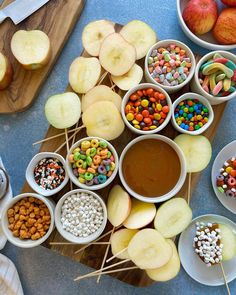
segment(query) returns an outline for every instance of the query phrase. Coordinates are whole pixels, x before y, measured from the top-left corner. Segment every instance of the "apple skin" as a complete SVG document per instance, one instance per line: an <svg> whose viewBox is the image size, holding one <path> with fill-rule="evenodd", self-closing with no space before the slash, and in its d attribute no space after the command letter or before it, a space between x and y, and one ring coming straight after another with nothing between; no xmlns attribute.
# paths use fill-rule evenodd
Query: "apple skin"
<svg viewBox="0 0 236 295"><path fill-rule="evenodd" d="M214 28L213 30L213 34L216 40L221 44L228 45L232 44L236 44L236 8L227 8L221 11Z"/></svg>
<svg viewBox="0 0 236 295"><path fill-rule="evenodd" d="M235 7L236 7L236 0L221 0L222 3L228 6Z"/></svg>
<svg viewBox="0 0 236 295"><path fill-rule="evenodd" d="M6 65L6 71L1 81L0 82L0 90L4 90L5 89L9 86L13 79L13 69L11 64L6 56L2 54L4 59L5 59Z"/></svg>
<svg viewBox="0 0 236 295"><path fill-rule="evenodd" d="M217 3L213 0L190 0L186 6L183 12L183 18L185 22L188 27L194 34L198 34L200 35L204 34L208 32L213 28L218 16Z"/></svg>

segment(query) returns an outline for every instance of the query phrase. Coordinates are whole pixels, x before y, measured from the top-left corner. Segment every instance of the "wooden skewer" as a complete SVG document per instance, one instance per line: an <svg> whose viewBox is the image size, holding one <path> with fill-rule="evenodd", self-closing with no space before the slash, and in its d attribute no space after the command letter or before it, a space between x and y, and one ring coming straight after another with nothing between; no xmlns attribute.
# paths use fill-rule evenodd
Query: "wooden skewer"
<svg viewBox="0 0 236 295"><path fill-rule="evenodd" d="M96 239L92 242L88 244L74 252L74 254L76 254L82 251L94 243L105 237L110 234L113 230L113 229L109 231L104 234ZM118 229L123 225L116 227L116 229Z"/></svg>
<svg viewBox="0 0 236 295"><path fill-rule="evenodd" d="M95 276L109 274L118 272L131 270L135 269L139 269L138 268L137 266L131 266L133 267L129 267L117 269L109 271L104 271L106 272L92 274L88 277L85 278L89 278ZM78 281L84 279L82 278L81 278L76 281Z"/></svg>
<svg viewBox="0 0 236 295"><path fill-rule="evenodd" d="M231 294L227 281L225 273L222 262L220 262L221 270L223 275L224 281L227 291L228 295L232 295Z"/></svg>
<svg viewBox="0 0 236 295"><path fill-rule="evenodd" d="M40 144L47 141L54 139L58 137L66 135L65 134L65 132L58 134L38 141L33 143L32 145L34 146L35 145ZM78 130L80 130L86 127L83 125L79 127L78 126L77 124L76 128L69 130L68 129L68 134Z"/></svg>
<svg viewBox="0 0 236 295"><path fill-rule="evenodd" d="M187 199L187 203L189 204L190 203L191 191L191 172L189 172L188 179L188 184Z"/></svg>
<svg viewBox="0 0 236 295"><path fill-rule="evenodd" d="M80 245L76 243L66 242L50 242L50 245L69 245L73 246L76 245ZM93 243L93 245L107 245L111 243L109 242L97 242Z"/></svg>
<svg viewBox="0 0 236 295"><path fill-rule="evenodd" d="M107 258L106 263L110 262L112 260L118 256L122 253L126 251L128 248L127 246L126 248L125 248L118 252L114 255L108 259Z"/></svg>
<svg viewBox="0 0 236 295"><path fill-rule="evenodd" d="M130 259L125 259L127 260L123 260L116 263L103 268L92 272L81 276L79 276L73 280L75 281L88 277L89 277L94 274L96 273L96 274L100 273L105 270L109 269L124 263L131 261Z"/></svg>
<svg viewBox="0 0 236 295"><path fill-rule="evenodd" d="M56 154L59 150L60 150L66 145L66 141L60 145L55 151ZM68 138L68 140L70 140L82 129L79 129L75 131L73 135Z"/></svg>
<svg viewBox="0 0 236 295"><path fill-rule="evenodd" d="M97 84L98 85L100 85L103 81L107 75L108 74L107 70L106 72L104 72L99 81Z"/></svg>
<svg viewBox="0 0 236 295"><path fill-rule="evenodd" d="M70 150L69 146L69 142L68 137L67 128L65 128L65 135L66 143L67 151L67 155L69 152L69 148ZM73 190L73 185L71 179L70 182L70 190Z"/></svg>
<svg viewBox="0 0 236 295"><path fill-rule="evenodd" d="M107 256L110 248L110 244L108 245L107 246L104 256L101 266L101 270L103 268L106 262ZM112 234L114 233L115 229L115 227L113 227L112 231L109 238L109 242L110 242ZM97 279L97 283L99 283L100 279L101 276L99 275Z"/></svg>
<svg viewBox="0 0 236 295"><path fill-rule="evenodd" d="M116 86L116 84L112 84L114 85L113 86L111 86L111 88L113 91Z"/></svg>

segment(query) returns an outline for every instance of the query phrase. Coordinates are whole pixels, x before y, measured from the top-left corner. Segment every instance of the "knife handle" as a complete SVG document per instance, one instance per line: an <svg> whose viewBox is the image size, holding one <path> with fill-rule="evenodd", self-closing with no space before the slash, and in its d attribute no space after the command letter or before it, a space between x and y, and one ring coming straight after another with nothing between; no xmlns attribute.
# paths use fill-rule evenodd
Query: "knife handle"
<svg viewBox="0 0 236 295"><path fill-rule="evenodd" d="M1 9L0 12L0 25L7 17L7 16Z"/></svg>

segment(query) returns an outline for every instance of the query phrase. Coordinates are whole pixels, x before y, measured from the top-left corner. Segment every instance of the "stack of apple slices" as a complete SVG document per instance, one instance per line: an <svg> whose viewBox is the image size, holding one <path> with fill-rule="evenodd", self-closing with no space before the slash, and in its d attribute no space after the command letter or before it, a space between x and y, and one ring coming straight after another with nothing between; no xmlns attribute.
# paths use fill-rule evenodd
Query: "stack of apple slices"
<svg viewBox="0 0 236 295"><path fill-rule="evenodd" d="M114 257L124 260L130 259L137 267L145 270L148 276L155 281L166 281L175 277L178 273L180 269L180 262L178 253L175 245L171 239L184 230L190 223L192 219L192 212L186 201L181 198L174 198L161 205L157 211L154 204L150 203L146 203L135 199L131 199L127 193L121 186L115 185L111 190L109 194L107 206L108 214L108 219L114 227L123 225L125 228L120 229L111 235L111 250ZM150 228L150 224L154 219L154 229ZM149 228L143 228L147 226Z"/></svg>

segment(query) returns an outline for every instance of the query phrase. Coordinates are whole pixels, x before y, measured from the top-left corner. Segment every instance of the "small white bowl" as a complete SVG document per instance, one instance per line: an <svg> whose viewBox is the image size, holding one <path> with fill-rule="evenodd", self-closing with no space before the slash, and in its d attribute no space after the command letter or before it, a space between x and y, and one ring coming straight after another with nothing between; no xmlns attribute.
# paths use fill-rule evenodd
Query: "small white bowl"
<svg viewBox="0 0 236 295"><path fill-rule="evenodd" d="M55 224L57 229L62 236L64 238L69 241L73 243L80 244L86 244L93 241L99 237L105 228L107 221L107 211L106 206L104 202L101 197L94 192L82 189L75 189L65 194L58 202L55 209ZM61 221L61 209L66 198L70 196L71 195L76 194L78 193L86 193L94 196L101 204L102 205L104 218L102 223L99 229L98 230L87 237L78 237L69 232L64 229L63 228Z"/></svg>
<svg viewBox="0 0 236 295"><path fill-rule="evenodd" d="M160 86L150 83L142 83L130 89L125 95L122 100L121 111L122 117L127 127L132 131L137 134L145 135L148 134L153 134L158 132L162 130L169 122L171 118L172 101L171 100L167 92L160 87ZM155 129L146 131L137 129L130 124L126 117L125 111L125 107L131 95L138 90L146 89L148 88L152 88L162 93L166 96L167 103L169 107L169 111L163 123Z"/></svg>
<svg viewBox="0 0 236 295"><path fill-rule="evenodd" d="M182 151L176 143L167 137L166 137L162 135L157 135L151 134L153 135L148 135L140 136L129 142L122 152L120 158L119 173L120 179L123 185L128 192L134 197L142 201L149 203L157 203L165 201L171 198L177 194L182 187L185 181L186 175L186 163L184 155ZM140 141L146 140L147 139L154 139L158 140L163 141L168 144L174 149L178 156L180 161L181 169L179 179L174 188L170 191L164 195L157 197L146 197L139 194L132 190L127 183L124 177L122 169L122 165L125 155L130 148L135 144Z"/></svg>
<svg viewBox="0 0 236 295"><path fill-rule="evenodd" d="M177 40L171 39L167 39L158 42L151 47L148 52L145 59L145 77L146 81L152 83L161 87L167 92L171 94L178 91L182 88L187 84L189 83L192 78L194 74L196 64L194 55L190 48L188 46L181 42ZM165 47L169 45L170 44L174 44L178 46L186 51L187 55L191 60L192 66L190 70L189 75L186 80L182 83L178 85L174 86L167 86L157 82L154 80L149 72L148 67L148 59L151 54L153 50L161 47Z"/></svg>
<svg viewBox="0 0 236 295"><path fill-rule="evenodd" d="M211 105L216 105L230 100L231 99L236 97L236 91L227 96L223 97L216 97L206 92L202 87L199 81L199 70L202 64L212 58L215 53L218 53L227 58L231 60L236 64L236 55L226 51L213 51L205 55L198 61L194 75L194 76L191 82L190 87L192 91L197 93L207 98Z"/></svg>
<svg viewBox="0 0 236 295"><path fill-rule="evenodd" d="M66 158L66 169L68 173L70 180L77 186L83 189L92 190L98 190L103 188L107 186L113 181L116 176L118 171L119 161L118 155L113 145L104 139L97 137L84 137L86 138L82 138L73 145L72 146L69 151ZM112 153L115 159L115 163L116 165L114 170L112 174L107 180L105 183L96 185L89 186L85 184L79 182L78 178L73 174L73 169L71 164L69 161L69 155L72 154L72 151L79 146L80 146L81 142L87 140L91 140L93 139L97 139L101 141L105 141L107 143L108 147L108 148Z"/></svg>
<svg viewBox="0 0 236 295"><path fill-rule="evenodd" d="M19 195L18 195L8 201L5 205L2 212L3 212L1 222L3 231L9 242L10 242L16 246L23 248L31 248L39 245L46 241L52 232L54 228L54 215L55 203L50 198L46 198L40 195L33 193L24 193ZM50 226L47 232L44 236L37 240L30 240L32 239L24 240L19 239L21 238L15 237L13 236L12 232L8 227L9 224L8 219L7 212L14 204L22 199L26 198L27 197L32 197L36 198L40 200L46 205L49 210L51 217L51 221Z"/></svg>
<svg viewBox="0 0 236 295"><path fill-rule="evenodd" d="M181 264L189 276L196 281L202 284L209 286L217 286L224 285L224 281L221 268L219 264L209 267L202 261L194 251L193 244L193 239L195 235L196 229L195 222L214 223L219 223L224 224L230 227L236 235L236 224L230 220L223 216L212 214L205 215L199 216L193 219L189 226L182 232L179 239L178 250L180 258ZM236 255L233 259L226 261L222 262L224 269L226 277L228 283L236 278Z"/></svg>
<svg viewBox="0 0 236 295"><path fill-rule="evenodd" d="M65 160L61 155L56 153L50 152L42 152L35 155L30 162L27 167L25 176L27 181L31 188L39 194L45 196L51 196L59 192L67 183L69 179L66 169ZM34 178L34 169L40 160L44 159L45 158L55 158L59 160L62 164L65 170L65 178L61 184L56 188L51 190L46 190L40 187L36 182Z"/></svg>
<svg viewBox="0 0 236 295"><path fill-rule="evenodd" d="M174 101L172 111L172 119L171 117L172 124L174 127L178 132L193 135L197 135L201 134L207 130L208 128L212 123L214 118L214 113L212 108L210 104L206 98L198 94L194 93L186 93L182 95L179 98ZM198 130L190 131L186 130L182 128L176 123L175 116L175 110L178 104L182 101L188 99L196 99L199 101L208 108L209 112L208 122L199 129Z"/></svg>
<svg viewBox="0 0 236 295"><path fill-rule="evenodd" d="M225 195L225 193L221 193L217 188L216 182L216 178L220 173L220 171L219 171L222 167L224 163L224 162L231 158L236 156L236 139L225 146L219 153L216 157L213 164L212 169L211 175L212 185L215 193L217 197L224 207L226 208L233 213L236 214L236 198L230 198Z"/></svg>
<svg viewBox="0 0 236 295"><path fill-rule="evenodd" d="M182 17L182 13L189 0L177 0L177 12L179 23L182 29L186 36L190 38L193 42L202 47L206 48L210 50L232 50L236 48L236 44L228 45L222 45L218 44L216 40L213 36L211 32L209 32L203 35L196 35L190 31ZM221 5L222 5L221 1L218 0L218 8L220 4Z"/></svg>

